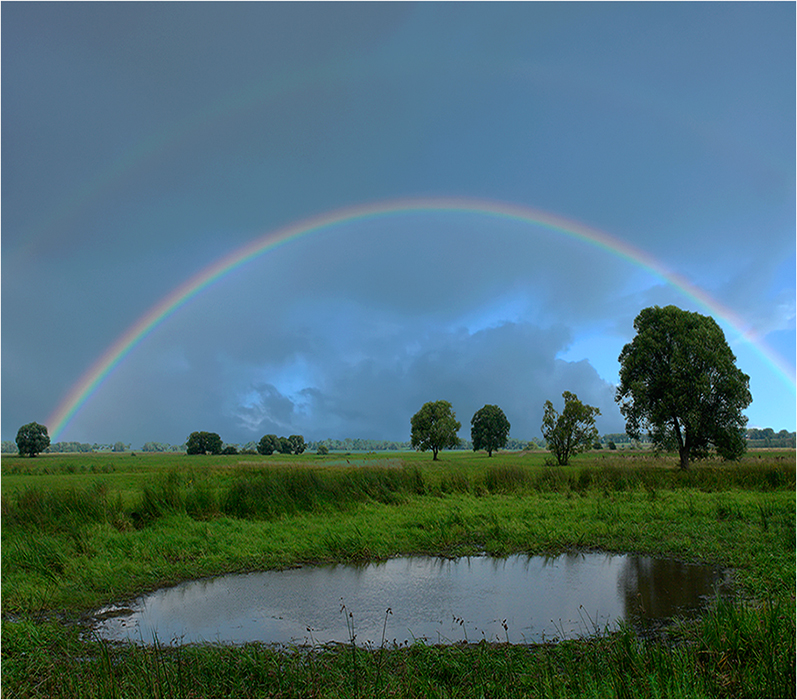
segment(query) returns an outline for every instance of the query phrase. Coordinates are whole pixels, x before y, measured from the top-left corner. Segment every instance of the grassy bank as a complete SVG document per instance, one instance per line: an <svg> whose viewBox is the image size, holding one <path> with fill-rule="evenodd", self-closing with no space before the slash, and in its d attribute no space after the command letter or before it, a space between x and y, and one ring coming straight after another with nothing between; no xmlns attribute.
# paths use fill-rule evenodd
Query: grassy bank
<svg viewBox="0 0 797 700"><path fill-rule="evenodd" d="M282 458L76 455L3 460L2 590L4 615L15 614L3 622L3 695L49 696L459 695L794 696L795 470L793 451L751 454L740 464L704 463L683 474L670 460L641 455L584 454L570 468L545 467L543 455L447 453L439 465L426 455L405 454ZM639 639L630 628L601 639L529 648L487 644L441 648L418 643L406 648L365 650L343 645L322 650L271 649L261 645L144 648L78 640L76 628L62 622L92 608L184 579L309 562L371 560L401 554L546 553L575 549L637 552L734 567L739 587L738 600L713 607L700 621L669 630L662 639Z"/></svg>

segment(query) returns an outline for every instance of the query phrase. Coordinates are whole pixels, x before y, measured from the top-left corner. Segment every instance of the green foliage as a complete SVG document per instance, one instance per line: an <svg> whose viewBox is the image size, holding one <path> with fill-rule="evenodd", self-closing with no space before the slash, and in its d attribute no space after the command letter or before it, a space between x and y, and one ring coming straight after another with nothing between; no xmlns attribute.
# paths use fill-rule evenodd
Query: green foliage
<svg viewBox="0 0 797 700"><path fill-rule="evenodd" d="M282 454L302 454L307 448L303 435L292 435L288 437L283 436L279 437L273 434L269 434L262 437L257 446L258 453L265 455L270 455L276 452Z"/></svg>
<svg viewBox="0 0 797 700"><path fill-rule="evenodd" d="M795 432L790 432L784 429L780 431L776 434L772 428L757 429L755 428L750 428L746 430L746 438L748 447L755 448L768 448L772 447L779 448L794 448L796 443L797 435Z"/></svg>
<svg viewBox="0 0 797 700"><path fill-rule="evenodd" d="M190 455L207 454L212 454L217 455L222 453L222 441L219 434L202 431L190 433L186 445L186 453Z"/></svg>
<svg viewBox="0 0 797 700"><path fill-rule="evenodd" d="M626 420L626 432L637 440L647 431L654 446L666 450L678 449L681 469L686 469L691 459L706 458L712 448L725 459L738 459L745 451L744 428L747 420L741 412L753 401L749 390L749 377L736 367L736 359L727 343L723 332L713 318L670 306L663 308L656 306L643 309L633 323L638 335L624 347L619 357L621 367L616 399Z"/></svg>
<svg viewBox="0 0 797 700"><path fill-rule="evenodd" d="M328 448L325 444L321 443L318 446L317 450L317 454L320 455L326 455L330 452Z"/></svg>
<svg viewBox="0 0 797 700"><path fill-rule="evenodd" d="M497 405L486 405L474 413L471 422L471 437L474 451L485 449L491 458L493 452L505 447L507 443L510 428L510 424L502 410Z"/></svg>
<svg viewBox="0 0 797 700"><path fill-rule="evenodd" d="M259 454L265 455L269 455L280 451L280 445L279 438L275 435L269 434L263 436L258 443L257 450Z"/></svg>
<svg viewBox="0 0 797 700"><path fill-rule="evenodd" d="M141 447L143 452L168 452L172 450L172 447L168 443L148 442Z"/></svg>
<svg viewBox="0 0 797 700"><path fill-rule="evenodd" d="M46 426L33 422L19 427L16 439L19 455L24 456L35 457L38 453L43 452L50 444L50 438Z"/></svg>
<svg viewBox="0 0 797 700"><path fill-rule="evenodd" d="M98 451L101 446L97 444L83 443L72 441L58 441L60 442L50 444L46 451L48 453L89 453L94 451Z"/></svg>
<svg viewBox="0 0 797 700"><path fill-rule="evenodd" d="M345 438L344 440L328 438L321 441L309 441L307 449L311 451L317 451L321 445L325 446L329 451L348 452L401 451L411 451L412 447L409 441L403 442L358 438Z"/></svg>
<svg viewBox="0 0 797 700"><path fill-rule="evenodd" d="M565 391L562 395L564 399L564 406L561 416L555 409L550 401L546 400L541 430L549 448L556 458L557 462L560 466L568 464L571 457L590 448L599 436L594 423L594 417L601 414L599 409L582 403L575 394Z"/></svg>
<svg viewBox="0 0 797 700"><path fill-rule="evenodd" d="M433 460L437 460L438 450L457 447L460 442L456 432L461 428L461 423L457 419L449 401L440 400L435 402L428 402L411 418L411 444L414 449L422 451L432 450L433 454Z"/></svg>
<svg viewBox="0 0 797 700"><path fill-rule="evenodd" d="M292 453L298 455L304 452L306 448L306 444L302 435L292 435L288 437L288 440Z"/></svg>

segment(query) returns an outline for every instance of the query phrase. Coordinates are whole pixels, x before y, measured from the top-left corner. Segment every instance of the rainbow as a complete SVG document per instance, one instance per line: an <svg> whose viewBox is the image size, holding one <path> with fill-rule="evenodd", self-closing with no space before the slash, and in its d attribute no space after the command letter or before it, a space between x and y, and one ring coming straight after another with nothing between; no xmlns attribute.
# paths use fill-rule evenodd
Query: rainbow
<svg viewBox="0 0 797 700"><path fill-rule="evenodd" d="M98 389L102 383L145 337L181 307L223 277L262 255L292 241L319 231L353 222L399 215L437 212L470 213L540 226L594 246L629 262L659 277L736 330L742 338L751 343L759 354L794 391L795 383L789 367L745 329L746 324L736 314L681 276L669 270L650 255L613 236L554 214L524 206L487 200L454 198L417 198L372 203L327 212L268 233L219 259L184 282L151 308L117 339L76 382L48 420L53 442L57 441L69 422Z"/></svg>

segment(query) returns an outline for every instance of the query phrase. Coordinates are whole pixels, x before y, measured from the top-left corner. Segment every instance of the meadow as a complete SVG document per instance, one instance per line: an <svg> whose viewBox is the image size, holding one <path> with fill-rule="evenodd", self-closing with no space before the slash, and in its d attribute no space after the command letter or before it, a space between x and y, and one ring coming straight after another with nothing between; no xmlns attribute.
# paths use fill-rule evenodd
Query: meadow
<svg viewBox="0 0 797 700"><path fill-rule="evenodd" d="M639 452L594 452L578 456L569 467L547 467L545 451L493 454L444 451L439 462L418 453L191 456L176 454L76 454L2 458L2 694L6 697L65 697L446 696L795 697L795 451L754 451L738 462L706 461L681 472L675 457ZM525 646L483 642L446 646L418 642L397 647L364 648L345 643L320 647L114 644L89 637L81 623L87 611L180 581L225 573L286 567L304 563L371 561L398 555L542 554L588 550L638 553L731 567L736 589L732 599L715 601L699 619L678 621L649 635L629 627L583 640Z"/></svg>

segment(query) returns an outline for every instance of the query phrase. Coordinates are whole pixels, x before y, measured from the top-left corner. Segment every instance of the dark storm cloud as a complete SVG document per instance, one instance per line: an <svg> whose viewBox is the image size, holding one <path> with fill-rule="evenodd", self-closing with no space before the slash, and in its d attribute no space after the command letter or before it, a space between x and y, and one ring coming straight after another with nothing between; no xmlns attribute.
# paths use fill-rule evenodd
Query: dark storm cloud
<svg viewBox="0 0 797 700"><path fill-rule="evenodd" d="M314 351L296 352L290 366L300 371L283 372L284 360L269 364L264 356L257 366L210 359L202 350L180 355L165 353L157 366L150 364L134 363L120 371L103 395L125 400L113 406L121 426L129 423L136 416L146 416L138 427L142 434L157 434L180 425L186 435L192 428L218 431L226 441L244 443L268 433L285 434L300 433L312 438L357 436L399 440L408 439L409 419L425 401L441 399L451 401L463 425L462 435L467 438L471 414L486 403L500 404L512 423L512 435L525 440L538 434L545 399L558 400L564 390L575 390L583 400L602 409L600 425L604 431L617 432L621 427L611 387L587 362L565 362L556 356L568 344L569 332L562 327L544 330L528 324L507 323L470 334L465 329L451 330L417 329L409 322L391 335L350 340L353 346L335 348L335 342L314 338ZM101 413L109 409L99 397L92 410ZM138 389L158 385L157 394Z"/></svg>
<svg viewBox="0 0 797 700"><path fill-rule="evenodd" d="M49 416L79 378L125 330L182 282L230 252L268 232L341 207L420 196L481 197L541 208L613 234L714 295L792 361L794 330L794 7L788 4L294 3L6 3L2 4L2 186L3 438L12 440L19 425ZM380 217L318 232L256 260L200 294L137 346L74 417L63 439L181 442L192 429L218 430L227 441L242 442L262 432L400 439L422 401L443 397L453 402L463 425L484 402L502 404L518 437L537 435L542 403L568 389L603 409L607 430L617 428L611 397L618 352L633 334L633 317L649 302L706 310L631 263L565 235L487 216L440 214ZM754 423L794 423L793 391L755 356L747 370L767 392L754 397Z"/></svg>
<svg viewBox="0 0 797 700"><path fill-rule="evenodd" d="M614 390L585 362L571 363L556 359L557 352L563 347L566 334L562 329L544 331L530 325L509 323L470 335L465 330L435 333L413 343L385 364L382 354L349 363L329 358L312 358L310 362L326 363L319 375L326 378L322 387L309 387L298 393L292 406L292 428L325 437L343 437L356 425L356 435L367 437L387 436L395 440L408 439L410 417L427 401L443 399L451 402L463 426L462 437L469 438L469 421L474 412L486 403L500 404L512 423L512 435L525 440L538 434L545 400L552 399L559 405L561 393L569 387L578 387L581 399L601 408L605 417L600 421L606 429L619 430L619 414L614 403ZM274 387L254 388L261 397L258 408L263 410L264 426L273 414L266 410L276 398L284 403L286 396L274 397ZM287 418L286 404L281 404L279 414ZM245 410L239 415L246 419L251 418L251 411ZM424 348L413 353L412 346Z"/></svg>

